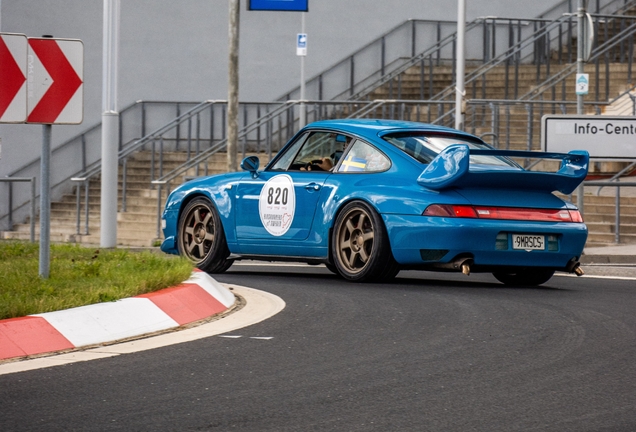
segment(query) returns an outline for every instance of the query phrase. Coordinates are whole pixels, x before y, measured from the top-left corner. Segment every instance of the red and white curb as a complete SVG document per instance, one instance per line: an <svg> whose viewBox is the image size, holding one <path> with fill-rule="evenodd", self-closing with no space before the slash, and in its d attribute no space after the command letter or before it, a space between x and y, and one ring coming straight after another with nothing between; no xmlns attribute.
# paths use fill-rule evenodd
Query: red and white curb
<svg viewBox="0 0 636 432"><path fill-rule="evenodd" d="M226 310L234 304L235 298L232 292L204 272L195 271L188 280L177 286L151 293L107 303L94 304L66 310L33 315L14 319L0 320L0 360L64 350L115 341L174 328L203 319Z"/></svg>

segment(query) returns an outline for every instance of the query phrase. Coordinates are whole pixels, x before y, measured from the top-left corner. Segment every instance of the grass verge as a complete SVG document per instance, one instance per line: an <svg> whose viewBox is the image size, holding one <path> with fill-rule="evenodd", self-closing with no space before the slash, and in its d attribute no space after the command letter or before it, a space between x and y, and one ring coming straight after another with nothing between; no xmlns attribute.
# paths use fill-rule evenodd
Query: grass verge
<svg viewBox="0 0 636 432"><path fill-rule="evenodd" d="M0 241L0 319L13 318L33 314L59 310L96 303L111 301L154 291L176 285L188 279L193 269L192 263L183 258L159 254L149 251L135 252L119 249L103 249L87 248L69 244L51 244L49 278L45 279L39 277L39 245L35 243L12 241Z"/></svg>

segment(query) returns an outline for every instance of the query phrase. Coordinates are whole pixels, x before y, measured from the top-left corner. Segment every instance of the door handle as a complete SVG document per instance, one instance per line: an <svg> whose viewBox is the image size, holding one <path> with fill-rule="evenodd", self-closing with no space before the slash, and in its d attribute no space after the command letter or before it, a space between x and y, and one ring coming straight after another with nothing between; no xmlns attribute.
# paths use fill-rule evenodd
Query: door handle
<svg viewBox="0 0 636 432"><path fill-rule="evenodd" d="M321 186L318 184L315 183L311 183L305 186L306 191L307 190L312 191L317 191L319 190Z"/></svg>

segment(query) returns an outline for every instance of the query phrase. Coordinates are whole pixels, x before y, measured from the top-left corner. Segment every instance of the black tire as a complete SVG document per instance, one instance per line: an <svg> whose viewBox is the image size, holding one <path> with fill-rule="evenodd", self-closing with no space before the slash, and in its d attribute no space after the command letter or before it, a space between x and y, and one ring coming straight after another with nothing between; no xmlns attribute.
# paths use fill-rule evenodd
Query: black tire
<svg viewBox="0 0 636 432"><path fill-rule="evenodd" d="M511 272L493 272L494 277L505 285L514 286L535 286L540 285L550 280L554 273L554 270L537 268L536 269L528 268L524 268Z"/></svg>
<svg viewBox="0 0 636 432"><path fill-rule="evenodd" d="M393 279L399 271L399 266L392 256L388 236L383 221L374 209L362 201L354 201L344 206L339 213L334 226L331 243L333 263L338 273L344 278L350 281L361 282L379 282Z"/></svg>
<svg viewBox="0 0 636 432"><path fill-rule="evenodd" d="M178 227L178 248L180 255L187 257L198 268L208 273L221 273L225 271L232 265L233 261L226 258L230 255L222 225L216 207L206 198L195 198L187 204L180 216Z"/></svg>
<svg viewBox="0 0 636 432"><path fill-rule="evenodd" d="M326 268L333 273L337 275L339 275L338 269L332 264L325 264Z"/></svg>

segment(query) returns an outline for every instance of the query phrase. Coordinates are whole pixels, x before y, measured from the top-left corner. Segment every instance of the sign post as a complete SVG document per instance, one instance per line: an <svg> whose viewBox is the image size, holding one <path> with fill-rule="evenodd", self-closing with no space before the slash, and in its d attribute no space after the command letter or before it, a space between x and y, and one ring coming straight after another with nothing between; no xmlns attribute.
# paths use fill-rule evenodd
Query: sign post
<svg viewBox="0 0 636 432"><path fill-rule="evenodd" d="M306 115L305 104L306 94L305 71L305 58L307 54L307 35L305 32L305 14L304 11L301 15L301 33L297 35L297 49L296 47L297 54L300 58L300 99L301 101L299 107L299 129L302 129L306 124Z"/></svg>
<svg viewBox="0 0 636 432"><path fill-rule="evenodd" d="M464 126L465 104L465 55L466 57L465 48L466 18L466 0L458 0L457 36L457 49L456 86L455 91L456 95L455 102L455 129L463 130Z"/></svg>
<svg viewBox="0 0 636 432"><path fill-rule="evenodd" d="M308 10L308 0L248 0L248 10L253 11L278 11L301 12L301 33L297 34L296 39L296 53L300 58L300 78L299 129L305 126L306 122L305 97L305 57L307 54L307 35L305 32L305 14ZM228 152L230 143L229 138L230 125L228 124ZM228 123L229 119L229 106L228 109Z"/></svg>
<svg viewBox="0 0 636 432"><path fill-rule="evenodd" d="M54 39L50 37L28 38L27 67L27 90L26 95L27 115L26 122L43 124L43 133L40 178L40 231L39 276L48 279L50 270L50 168L52 124L80 124L83 119L83 45L80 40L70 39Z"/></svg>

